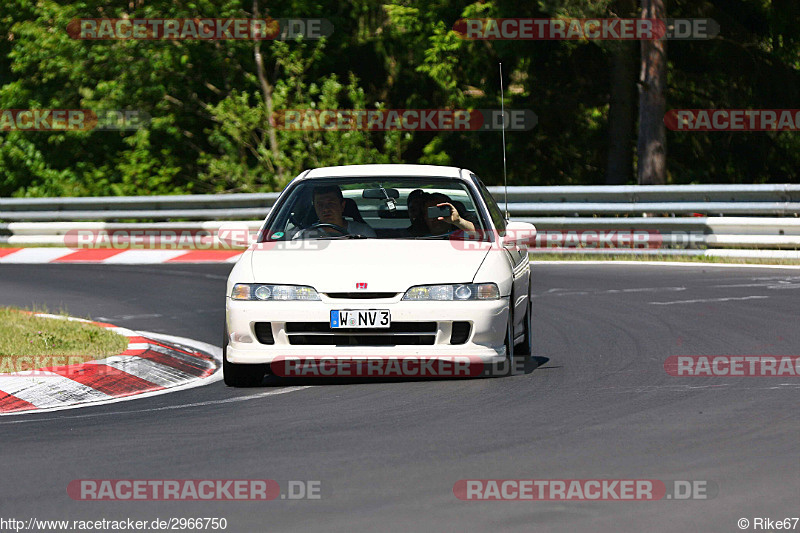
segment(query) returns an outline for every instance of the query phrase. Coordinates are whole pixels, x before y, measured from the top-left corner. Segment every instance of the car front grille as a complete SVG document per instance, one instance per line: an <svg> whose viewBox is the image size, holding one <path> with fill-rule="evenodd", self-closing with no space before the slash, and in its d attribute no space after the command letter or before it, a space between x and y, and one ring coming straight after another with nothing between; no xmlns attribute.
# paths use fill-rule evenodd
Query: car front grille
<svg viewBox="0 0 800 533"><path fill-rule="evenodd" d="M335 299L388 299L396 297L398 293L392 292L370 292L366 293L362 292L335 292L333 293L325 293L327 297Z"/></svg>
<svg viewBox="0 0 800 533"><path fill-rule="evenodd" d="M428 345L434 345L437 329L437 322L393 322L389 328L343 328L331 329L328 322L288 322L285 329L290 344L295 345L371 346Z"/></svg>

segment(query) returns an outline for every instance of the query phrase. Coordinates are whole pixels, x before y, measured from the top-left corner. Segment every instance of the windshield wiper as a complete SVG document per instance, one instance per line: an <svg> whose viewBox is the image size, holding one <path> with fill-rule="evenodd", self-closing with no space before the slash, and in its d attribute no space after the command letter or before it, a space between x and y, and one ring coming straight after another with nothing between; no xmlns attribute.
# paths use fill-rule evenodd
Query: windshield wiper
<svg viewBox="0 0 800 533"><path fill-rule="evenodd" d="M316 238L319 240L332 240L353 239L365 239L370 238L364 235L358 234L348 234L346 235L341 235L321 237Z"/></svg>
<svg viewBox="0 0 800 533"><path fill-rule="evenodd" d="M414 237L414 239L421 240L429 240L445 238L450 236L450 233L444 233L446 234L432 235L426 236Z"/></svg>

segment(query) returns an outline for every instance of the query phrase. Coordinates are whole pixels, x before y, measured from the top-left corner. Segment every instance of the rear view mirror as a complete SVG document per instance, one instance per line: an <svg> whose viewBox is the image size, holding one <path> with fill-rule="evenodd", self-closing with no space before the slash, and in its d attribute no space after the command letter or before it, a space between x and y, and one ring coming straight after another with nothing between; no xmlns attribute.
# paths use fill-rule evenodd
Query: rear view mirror
<svg viewBox="0 0 800 533"><path fill-rule="evenodd" d="M369 199L379 199L377 200L396 199L400 197L399 190L390 188L389 189L381 188L364 189L362 193L362 198Z"/></svg>

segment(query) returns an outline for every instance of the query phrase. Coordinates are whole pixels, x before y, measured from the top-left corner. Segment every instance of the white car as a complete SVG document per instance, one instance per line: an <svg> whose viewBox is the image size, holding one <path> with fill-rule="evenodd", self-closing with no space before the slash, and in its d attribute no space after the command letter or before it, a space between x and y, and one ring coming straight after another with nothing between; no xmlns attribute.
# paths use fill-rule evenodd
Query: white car
<svg viewBox="0 0 800 533"><path fill-rule="evenodd" d="M511 368L515 356L531 356L531 330L530 271L527 244L536 232L532 224L507 221L486 187L472 171L451 167L419 165L354 165L305 170L285 188L264 222L257 239L241 256L228 276L223 360L224 382L232 386L258 386L274 361L293 355L314 358L339 358L364 356L435 358L465 356L489 366Z"/></svg>

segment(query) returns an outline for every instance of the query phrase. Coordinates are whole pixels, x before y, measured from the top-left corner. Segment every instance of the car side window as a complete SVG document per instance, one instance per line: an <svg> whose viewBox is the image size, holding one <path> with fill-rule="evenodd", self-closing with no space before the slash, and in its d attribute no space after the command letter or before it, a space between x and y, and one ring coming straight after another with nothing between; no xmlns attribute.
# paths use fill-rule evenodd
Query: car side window
<svg viewBox="0 0 800 533"><path fill-rule="evenodd" d="M501 235L504 235L506 227L506 223L505 218L501 210L491 194L481 180L475 174L471 174L472 179L476 182L482 195L485 199L489 213L495 227Z"/></svg>

